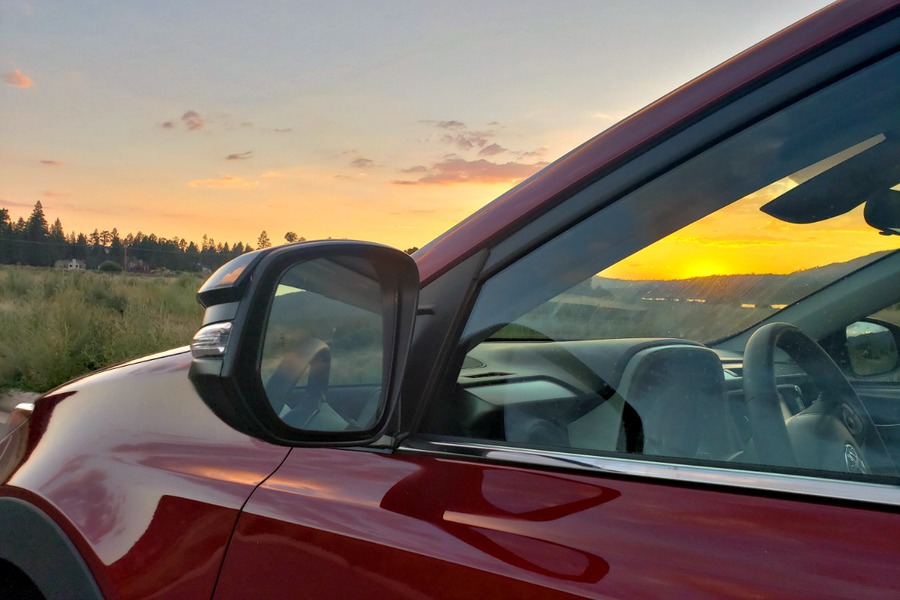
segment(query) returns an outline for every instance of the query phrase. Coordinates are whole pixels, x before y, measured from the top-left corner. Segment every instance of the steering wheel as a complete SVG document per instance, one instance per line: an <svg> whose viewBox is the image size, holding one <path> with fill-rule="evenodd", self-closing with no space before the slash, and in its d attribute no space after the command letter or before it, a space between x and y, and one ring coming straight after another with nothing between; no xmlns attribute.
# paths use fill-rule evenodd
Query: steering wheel
<svg viewBox="0 0 900 600"><path fill-rule="evenodd" d="M743 387L757 455L762 464L862 474L896 475L895 467L869 413L840 369L820 346L796 327L787 323L770 323L758 329L750 338L745 348L743 368ZM806 410L786 418L778 392L774 361L776 348L785 352L810 378L821 394Z"/></svg>
<svg viewBox="0 0 900 600"><path fill-rule="evenodd" d="M272 375L264 385L269 401L278 414L284 411L278 407L286 407L291 410L281 416L286 423L302 428L317 415L325 401L329 383L331 356L330 348L325 342L315 337L308 337L296 346L282 358ZM295 385L308 370L307 386L302 394L294 394Z"/></svg>

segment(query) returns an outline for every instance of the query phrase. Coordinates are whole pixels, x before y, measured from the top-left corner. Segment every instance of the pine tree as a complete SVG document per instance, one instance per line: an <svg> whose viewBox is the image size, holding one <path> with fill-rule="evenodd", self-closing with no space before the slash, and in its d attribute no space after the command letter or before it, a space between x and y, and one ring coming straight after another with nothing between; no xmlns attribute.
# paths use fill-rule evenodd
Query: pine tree
<svg viewBox="0 0 900 600"><path fill-rule="evenodd" d="M46 243L50 233L41 202L37 200L31 215L25 225L24 238L29 242L24 249L25 263L35 266L47 266L52 264L53 257L49 247Z"/></svg>
<svg viewBox="0 0 900 600"><path fill-rule="evenodd" d="M52 239L56 242L65 241L66 238L61 221L58 217L50 229L49 234Z"/></svg>
<svg viewBox="0 0 900 600"><path fill-rule="evenodd" d="M271 246L271 243L267 233L264 229L260 234L258 240L258 248L261 249L267 248Z"/></svg>
<svg viewBox="0 0 900 600"><path fill-rule="evenodd" d="M45 237L49 235L49 230L47 222L41 202L37 201L29 218L26 224L26 239L34 241L43 241Z"/></svg>
<svg viewBox="0 0 900 600"><path fill-rule="evenodd" d="M7 209L0 209L0 264L7 264L13 262L13 226Z"/></svg>

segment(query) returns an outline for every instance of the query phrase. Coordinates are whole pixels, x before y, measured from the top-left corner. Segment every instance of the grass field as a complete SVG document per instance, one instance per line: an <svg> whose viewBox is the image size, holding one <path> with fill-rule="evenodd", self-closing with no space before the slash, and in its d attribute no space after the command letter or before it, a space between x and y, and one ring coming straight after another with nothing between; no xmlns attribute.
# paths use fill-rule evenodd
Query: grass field
<svg viewBox="0 0 900 600"><path fill-rule="evenodd" d="M201 324L202 309L195 301L195 292L203 282L198 276L186 274L169 277L142 276L88 272L71 272L41 268L0 266L0 390L8 388L44 392L72 378L112 364L170 348L186 345Z"/></svg>

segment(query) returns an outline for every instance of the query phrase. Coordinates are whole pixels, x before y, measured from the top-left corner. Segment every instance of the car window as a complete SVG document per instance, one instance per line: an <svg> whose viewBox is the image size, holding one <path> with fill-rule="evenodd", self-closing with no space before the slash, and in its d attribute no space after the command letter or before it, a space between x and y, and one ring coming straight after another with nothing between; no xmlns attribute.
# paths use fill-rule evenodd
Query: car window
<svg viewBox="0 0 900 600"><path fill-rule="evenodd" d="M884 441L887 423L875 422L863 401L816 341L881 309L891 314L900 299L895 283L900 257L900 60L894 55L785 108L678 165L527 254L485 282L463 334L461 354L465 354L451 399L432 407L425 426L428 433L512 446L763 471L807 473L826 478L896 481L900 447ZM815 340L788 320L805 306L816 323ZM719 342L755 331L746 350L737 352ZM873 369L893 365L883 358Z"/></svg>

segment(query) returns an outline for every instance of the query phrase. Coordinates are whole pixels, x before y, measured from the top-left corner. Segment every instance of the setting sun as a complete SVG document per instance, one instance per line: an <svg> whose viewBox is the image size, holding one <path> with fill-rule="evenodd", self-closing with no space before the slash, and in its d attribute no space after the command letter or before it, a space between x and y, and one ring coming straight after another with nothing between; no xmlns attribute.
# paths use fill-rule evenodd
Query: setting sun
<svg viewBox="0 0 900 600"><path fill-rule="evenodd" d="M698 259L689 259L683 263L677 266L675 271L671 273L671 279L687 279L722 274L730 274L730 269L720 261L708 258L700 258Z"/></svg>

